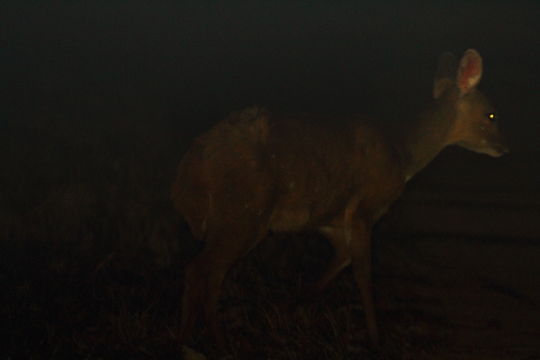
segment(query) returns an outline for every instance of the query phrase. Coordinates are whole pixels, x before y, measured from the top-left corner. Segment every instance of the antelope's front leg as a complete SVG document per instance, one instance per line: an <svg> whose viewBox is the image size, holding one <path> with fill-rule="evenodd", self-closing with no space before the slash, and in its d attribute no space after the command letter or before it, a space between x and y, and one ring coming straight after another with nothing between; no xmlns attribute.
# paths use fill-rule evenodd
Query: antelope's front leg
<svg viewBox="0 0 540 360"><path fill-rule="evenodd" d="M375 311L373 300L371 272L371 222L360 216L356 216L352 221L350 230L351 234L351 248L352 264L354 277L360 289L362 303L365 314L369 339L373 345L377 345L379 340Z"/></svg>

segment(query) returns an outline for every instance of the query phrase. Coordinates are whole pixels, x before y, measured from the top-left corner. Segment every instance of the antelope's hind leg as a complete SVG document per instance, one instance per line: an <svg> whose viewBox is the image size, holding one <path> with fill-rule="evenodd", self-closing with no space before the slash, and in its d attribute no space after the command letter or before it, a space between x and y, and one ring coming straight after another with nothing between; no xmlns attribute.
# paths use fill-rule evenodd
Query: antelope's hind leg
<svg viewBox="0 0 540 360"><path fill-rule="evenodd" d="M227 273L237 260L244 256L266 236L268 230L270 207L260 206L261 211L249 211L245 208L240 213L233 210L234 204L229 204L228 208L229 212L220 219L210 224L206 236L206 243L203 249L186 268L185 275L185 285L182 303L182 316L180 328L180 342L185 344L189 339L191 330L195 324L200 310L202 310L205 322L219 348L225 351L227 347L218 320L217 311L222 284Z"/></svg>

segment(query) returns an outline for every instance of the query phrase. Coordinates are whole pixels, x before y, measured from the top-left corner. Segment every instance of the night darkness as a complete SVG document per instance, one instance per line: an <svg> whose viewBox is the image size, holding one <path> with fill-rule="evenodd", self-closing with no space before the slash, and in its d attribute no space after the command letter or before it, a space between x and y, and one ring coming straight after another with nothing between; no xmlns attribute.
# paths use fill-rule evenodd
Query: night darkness
<svg viewBox="0 0 540 360"><path fill-rule="evenodd" d="M285 234L273 233L231 269L224 282L219 304L219 321L225 330L229 354L238 359L540 359L540 158L538 105L540 101L540 4L534 1L264 1L152 1L4 1L0 7L0 164L0 287L0 357L5 359L102 358L124 357L138 359L183 358L178 336L185 266L202 248L174 208L170 193L177 167L193 140L233 111L259 104L274 113L312 113L332 120L351 114L365 114L395 136L402 133L432 96L433 78L440 54L452 50L459 59L466 49L476 48L483 58L484 71L479 87L497 108L499 126L509 145L510 153L497 159L450 146L408 184L406 191L373 230L373 289L381 340L379 348L370 347L360 296L350 268L344 270L318 298L303 299L305 289L321 275L333 252L325 239L316 233ZM211 359L222 355L202 321L193 329L189 347Z"/></svg>

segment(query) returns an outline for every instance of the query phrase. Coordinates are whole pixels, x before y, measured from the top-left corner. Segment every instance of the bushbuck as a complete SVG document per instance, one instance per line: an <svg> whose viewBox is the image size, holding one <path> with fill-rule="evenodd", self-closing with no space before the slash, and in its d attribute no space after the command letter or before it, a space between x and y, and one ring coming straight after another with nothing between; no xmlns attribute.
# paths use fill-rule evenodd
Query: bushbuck
<svg viewBox="0 0 540 360"><path fill-rule="evenodd" d="M180 162L176 179L172 187L172 196L177 210L187 222L195 238L205 241L204 249L186 266L179 338L181 342L187 341L201 308L208 327L219 346L226 346L218 324L216 310L223 280L231 266L266 236L269 231L286 232L317 230L327 237L335 252L320 280L313 287L312 291L319 292L344 268L351 264L359 288L370 341L378 343L378 331L372 295L370 235L373 225L401 194L407 181L425 166L446 146L455 144L473 151L497 157L508 151L499 130L493 107L485 96L477 89L482 73L482 58L476 50L468 49L458 63L451 53L442 54L434 81L432 102L419 115L401 142L391 141L378 130L362 122L363 118L351 117L339 122L336 118L323 119L319 116L305 115L276 115L262 107L253 107L233 113L195 140Z"/></svg>

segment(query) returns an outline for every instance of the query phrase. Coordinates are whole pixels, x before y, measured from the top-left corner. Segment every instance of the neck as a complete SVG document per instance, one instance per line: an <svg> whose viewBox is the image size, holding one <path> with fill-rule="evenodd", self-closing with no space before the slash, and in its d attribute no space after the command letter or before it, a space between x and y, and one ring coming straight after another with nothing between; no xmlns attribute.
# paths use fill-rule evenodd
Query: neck
<svg viewBox="0 0 540 360"><path fill-rule="evenodd" d="M409 133L404 136L399 149L402 160L403 171L407 181L431 162L439 153L443 149L449 144L449 139L452 128L452 121L455 116L455 110L451 105L451 101L443 101L435 101L431 106L421 113L412 128L409 128Z"/></svg>

